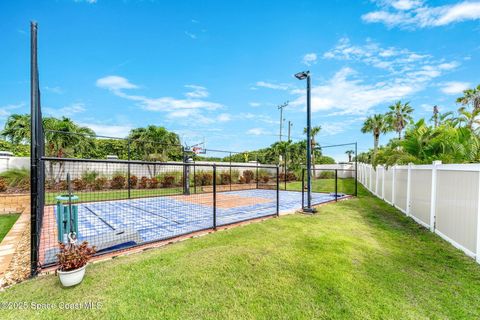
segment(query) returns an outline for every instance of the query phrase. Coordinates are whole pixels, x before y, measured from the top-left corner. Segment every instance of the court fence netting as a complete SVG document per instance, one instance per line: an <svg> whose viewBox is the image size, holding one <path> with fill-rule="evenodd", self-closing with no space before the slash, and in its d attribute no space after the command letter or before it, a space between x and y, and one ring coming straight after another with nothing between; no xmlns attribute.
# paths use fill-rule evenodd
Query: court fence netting
<svg viewBox="0 0 480 320"><path fill-rule="evenodd" d="M36 270L55 265L59 248L58 243L69 241L69 236L74 234L78 241L86 241L97 249L97 255L109 253L210 229L254 219L279 215L279 167L266 165L249 166L222 164L169 163L128 160L109 160L41 157L39 164L39 205L32 214L36 215L36 227L31 231L35 242L33 256Z"/></svg>

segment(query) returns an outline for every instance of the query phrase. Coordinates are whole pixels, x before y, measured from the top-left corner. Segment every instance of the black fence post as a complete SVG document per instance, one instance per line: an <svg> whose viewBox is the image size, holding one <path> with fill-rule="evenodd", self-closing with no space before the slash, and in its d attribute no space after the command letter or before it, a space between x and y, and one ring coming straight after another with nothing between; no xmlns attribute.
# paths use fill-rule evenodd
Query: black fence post
<svg viewBox="0 0 480 320"><path fill-rule="evenodd" d="M302 172L301 185L302 204L302 210L304 207L304 191L305 187L304 182L305 184L304 178L305 174L305 170L306 169L302 168Z"/></svg>
<svg viewBox="0 0 480 320"><path fill-rule="evenodd" d="M279 202L280 200L279 187L280 189L279 184L279 168L277 165L276 172L276 212L277 218L279 215Z"/></svg>
<svg viewBox="0 0 480 320"><path fill-rule="evenodd" d="M198 193L197 192L196 187L196 166L194 161L193 169L193 173L194 177L193 176L194 190L194 194Z"/></svg>
<svg viewBox="0 0 480 320"><path fill-rule="evenodd" d="M257 158L256 169L256 189L258 189L259 185L259 171L258 164L258 160Z"/></svg>
<svg viewBox="0 0 480 320"><path fill-rule="evenodd" d="M338 197L338 169L335 169L335 201L337 201Z"/></svg>
<svg viewBox="0 0 480 320"><path fill-rule="evenodd" d="M287 190L287 178L288 174L287 163L287 153L285 153L284 156L284 189Z"/></svg>
<svg viewBox="0 0 480 320"><path fill-rule="evenodd" d="M216 175L216 166L217 165L213 164L213 227L215 231L217 227L216 214Z"/></svg>
<svg viewBox="0 0 480 320"><path fill-rule="evenodd" d="M131 197L131 167L130 163L131 159L130 140L127 140L127 151L128 155L127 172L127 177L128 195L128 199L132 198Z"/></svg>
<svg viewBox="0 0 480 320"><path fill-rule="evenodd" d="M39 251L38 234L38 220L39 202L39 187L38 183L39 175L39 165L40 161L39 157L40 145L39 139L44 139L40 135L42 122L40 111L39 88L37 56L37 24L33 22L31 24L31 80L31 91L30 95L31 103L31 130L30 153L31 153L30 164L31 175L30 176L30 198L31 211L30 224L31 224L30 237L31 244L30 245L30 275L34 277L37 273Z"/></svg>

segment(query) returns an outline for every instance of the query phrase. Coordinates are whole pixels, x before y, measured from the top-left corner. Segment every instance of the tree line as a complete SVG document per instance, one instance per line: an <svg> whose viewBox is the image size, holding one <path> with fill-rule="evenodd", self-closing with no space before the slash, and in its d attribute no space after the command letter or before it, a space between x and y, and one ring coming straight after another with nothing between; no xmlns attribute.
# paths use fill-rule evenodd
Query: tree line
<svg viewBox="0 0 480 320"><path fill-rule="evenodd" d="M424 118L414 121L412 114L414 110L409 103L397 102L389 107L389 111L384 114L374 114L366 119L361 129L362 133L371 133L373 137L373 150L359 154L359 160L366 163L391 165L412 163L419 164L428 164L435 160L440 160L444 163L471 163L480 161L480 84L476 88L464 90L462 96L457 98L456 102L459 106L456 112L452 111L441 113L436 105L432 107L432 118L427 120ZM395 131L398 137L392 138L385 146L379 146L380 135Z"/></svg>

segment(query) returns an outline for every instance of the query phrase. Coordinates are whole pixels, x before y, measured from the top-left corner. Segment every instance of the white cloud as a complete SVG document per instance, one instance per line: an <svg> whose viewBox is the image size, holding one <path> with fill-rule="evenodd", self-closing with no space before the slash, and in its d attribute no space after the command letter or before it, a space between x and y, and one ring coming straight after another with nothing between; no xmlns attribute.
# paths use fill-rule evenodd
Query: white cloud
<svg viewBox="0 0 480 320"><path fill-rule="evenodd" d="M125 93L123 89L131 89L138 88L138 86L131 83L125 78L117 76L108 76L97 80L97 86L107 89L114 93L117 96L132 101L136 102L138 106L145 110L151 111L166 112L172 117L183 117L192 115L193 112L184 110L216 110L224 107L222 104L208 101L199 98L208 96L208 92L206 88L193 85L186 86L195 90L184 94L188 97L185 99L180 99L169 97L152 98L139 95L133 95ZM199 112L196 113L198 116Z"/></svg>
<svg viewBox="0 0 480 320"><path fill-rule="evenodd" d="M259 135L264 135L269 133L267 132L262 128L252 128L248 130L247 131L246 133L250 135L254 135L258 136Z"/></svg>
<svg viewBox="0 0 480 320"><path fill-rule="evenodd" d="M369 39L363 45L353 45L348 38L345 37L340 39L334 48L324 53L323 58L328 59L359 61L377 68L398 72L403 72L412 68L412 65L420 63L428 63L431 59L431 55L416 53L407 49L392 47L383 48L377 43Z"/></svg>
<svg viewBox="0 0 480 320"><path fill-rule="evenodd" d="M133 126L128 124L119 125L115 125L86 122L82 122L78 123L82 126L85 126L90 128L98 135L123 138L127 136L132 128L133 128Z"/></svg>
<svg viewBox="0 0 480 320"><path fill-rule="evenodd" d="M11 111L25 107L27 105L23 102L21 102L17 104L13 104L5 105L0 107L0 118L5 118L11 115Z"/></svg>
<svg viewBox="0 0 480 320"><path fill-rule="evenodd" d="M423 1L405 0L385 0L376 2L381 8L380 10L367 13L362 16L363 20L368 23L384 23L387 27L416 28L420 28L444 26L453 23L471 20L476 20L480 19L480 2L476 1L464 1L452 4L434 7L427 6Z"/></svg>
<svg viewBox="0 0 480 320"><path fill-rule="evenodd" d="M391 6L398 10L410 10L420 6L423 4L423 1L417 0L393 0L395 1L391 1Z"/></svg>
<svg viewBox="0 0 480 320"><path fill-rule="evenodd" d="M63 94L63 90L58 86L52 87L45 86L44 88L48 91L56 94Z"/></svg>
<svg viewBox="0 0 480 320"><path fill-rule="evenodd" d="M188 91L185 95L190 98L205 98L209 96L209 94L208 90L204 87L196 85L185 85L186 89L187 88L193 89L193 91L189 92Z"/></svg>
<svg viewBox="0 0 480 320"><path fill-rule="evenodd" d="M320 85L312 87L312 112L330 110L334 112L333 114L364 114L374 107L382 104L386 104L409 96L424 89L433 79L439 77L443 71L437 66L432 66L428 65L423 67L417 71L409 72L397 75L393 74L389 75L387 81L381 81L366 83L357 73L354 69L345 67L336 73L331 79ZM293 90L291 93L299 96L290 103L293 106L305 106L305 90Z"/></svg>
<svg viewBox="0 0 480 320"><path fill-rule="evenodd" d="M138 88L138 86L131 83L126 78L118 76L112 75L111 76L107 76L99 79L96 81L96 85L101 88L112 90L112 91L116 91L124 89L133 89Z"/></svg>
<svg viewBox="0 0 480 320"><path fill-rule="evenodd" d="M197 40L197 35L189 32L187 31L185 31L185 35L186 35L190 38L195 40L196 38Z"/></svg>
<svg viewBox="0 0 480 320"><path fill-rule="evenodd" d="M57 117L61 116L70 117L75 114L81 113L85 111L86 111L85 104L80 102L76 102L78 103L73 103L67 106L57 109L47 107L43 108L46 114Z"/></svg>
<svg viewBox="0 0 480 320"><path fill-rule="evenodd" d="M261 104L262 103L256 102L251 102L248 104L252 107L259 107Z"/></svg>
<svg viewBox="0 0 480 320"><path fill-rule="evenodd" d="M231 115L226 113L221 113L223 114L218 115L217 120L220 122L227 122L231 120L232 119Z"/></svg>
<svg viewBox="0 0 480 320"><path fill-rule="evenodd" d="M93 4L97 3L97 0L75 0L73 1L79 3L84 2L89 4Z"/></svg>
<svg viewBox="0 0 480 320"><path fill-rule="evenodd" d="M317 54L315 53L308 53L304 55L302 59L302 63L308 66L309 66L316 63L317 61Z"/></svg>
<svg viewBox="0 0 480 320"><path fill-rule="evenodd" d="M459 94L470 87L471 85L470 83L466 82L460 82L452 81L450 82L446 82L441 84L441 91L446 94Z"/></svg>
<svg viewBox="0 0 480 320"><path fill-rule="evenodd" d="M288 84L282 83L279 84L262 81L260 81L256 83L256 86L259 87L267 88L277 90L287 90L291 88L292 87Z"/></svg>

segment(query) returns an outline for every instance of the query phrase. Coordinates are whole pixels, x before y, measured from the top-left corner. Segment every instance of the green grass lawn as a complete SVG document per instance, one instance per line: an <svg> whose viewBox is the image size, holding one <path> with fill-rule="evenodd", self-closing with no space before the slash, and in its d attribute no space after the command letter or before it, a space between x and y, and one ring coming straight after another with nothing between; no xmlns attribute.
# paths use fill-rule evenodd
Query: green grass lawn
<svg viewBox="0 0 480 320"><path fill-rule="evenodd" d="M0 242L1 242L11 228L15 223L20 215L21 214L2 214L4 215L0 215Z"/></svg>
<svg viewBox="0 0 480 320"><path fill-rule="evenodd" d="M390 206L362 191L360 197L323 206L316 215L290 215L223 231L137 254L90 265L83 284L69 289L62 289L57 278L53 275L45 276L19 284L0 293L0 302L66 303L100 302L103 308L96 310L0 310L0 319L122 319L126 318L159 319L393 319L480 319L480 266L447 243L418 225Z"/></svg>
<svg viewBox="0 0 480 320"><path fill-rule="evenodd" d="M335 179L312 179L312 191L315 192L331 193L335 192ZM352 178L346 178L344 179L338 179L337 186L338 193L343 193L353 195L355 191L355 180ZM297 181L293 182L287 182L287 190L301 190L302 186L301 181ZM280 186L283 190L285 184L281 183Z"/></svg>

